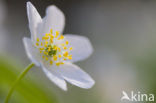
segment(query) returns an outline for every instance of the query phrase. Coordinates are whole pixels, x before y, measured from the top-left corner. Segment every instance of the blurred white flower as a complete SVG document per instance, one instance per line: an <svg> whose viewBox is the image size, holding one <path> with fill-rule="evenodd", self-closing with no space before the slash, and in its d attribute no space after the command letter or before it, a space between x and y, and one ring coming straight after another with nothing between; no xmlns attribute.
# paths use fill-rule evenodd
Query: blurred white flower
<svg viewBox="0 0 156 103"><path fill-rule="evenodd" d="M67 88L65 80L72 84L82 88L87 88L85 89L91 88L94 84L94 80L86 73L79 67L71 63L85 59L91 55L93 51L92 45L88 39L88 38L82 36L66 34L65 36L61 35L64 27L65 22L65 18L64 15L57 7L53 5L48 7L46 11L46 16L42 19L34 6L29 2L27 2L27 12L29 23L29 27L31 34L31 39L25 37L23 40L25 46L26 52L30 60L38 66L41 66L43 70L49 79L62 89L67 91Z"/></svg>

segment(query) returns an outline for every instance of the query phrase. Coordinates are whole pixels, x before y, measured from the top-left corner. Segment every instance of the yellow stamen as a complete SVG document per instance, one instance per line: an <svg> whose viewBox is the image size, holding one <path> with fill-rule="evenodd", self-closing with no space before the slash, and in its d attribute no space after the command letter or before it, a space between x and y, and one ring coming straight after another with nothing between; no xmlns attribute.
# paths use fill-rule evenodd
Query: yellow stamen
<svg viewBox="0 0 156 103"><path fill-rule="evenodd" d="M51 34L50 37L52 39L55 37Z"/></svg>
<svg viewBox="0 0 156 103"><path fill-rule="evenodd" d="M54 50L57 50L59 48L56 46L54 46Z"/></svg>
<svg viewBox="0 0 156 103"><path fill-rule="evenodd" d="M67 46L69 43L68 41L65 42Z"/></svg>
<svg viewBox="0 0 156 103"><path fill-rule="evenodd" d="M41 46L43 46L43 43L41 41Z"/></svg>
<svg viewBox="0 0 156 103"><path fill-rule="evenodd" d="M45 60L48 61L48 57L45 57Z"/></svg>
<svg viewBox="0 0 156 103"><path fill-rule="evenodd" d="M45 36L41 38L43 39L41 40L48 40L50 38L46 36Z"/></svg>
<svg viewBox="0 0 156 103"><path fill-rule="evenodd" d="M51 35L53 32L53 30L51 28L50 31Z"/></svg>
<svg viewBox="0 0 156 103"><path fill-rule="evenodd" d="M45 41L45 45L43 46L47 47L48 45L48 41Z"/></svg>
<svg viewBox="0 0 156 103"><path fill-rule="evenodd" d="M59 32L57 30L56 33L55 37L56 39L59 35Z"/></svg>
<svg viewBox="0 0 156 103"><path fill-rule="evenodd" d="M57 39L60 40L64 39L64 36L62 35Z"/></svg>
<svg viewBox="0 0 156 103"><path fill-rule="evenodd" d="M55 56L57 55L53 56L53 60L56 61L57 61L57 56Z"/></svg>
<svg viewBox="0 0 156 103"><path fill-rule="evenodd" d="M60 53L58 57L61 58L62 56Z"/></svg>
<svg viewBox="0 0 156 103"><path fill-rule="evenodd" d="M46 33L45 36L46 37L47 37L51 34Z"/></svg>
<svg viewBox="0 0 156 103"><path fill-rule="evenodd" d="M61 52L61 48L58 47L58 51Z"/></svg>
<svg viewBox="0 0 156 103"><path fill-rule="evenodd" d="M48 47L48 52L52 51L51 50L51 47Z"/></svg>
<svg viewBox="0 0 156 103"><path fill-rule="evenodd" d="M43 54L42 58L44 59L45 57Z"/></svg>
<svg viewBox="0 0 156 103"><path fill-rule="evenodd" d="M73 56L68 56L68 60L69 58L71 61L72 57Z"/></svg>
<svg viewBox="0 0 156 103"><path fill-rule="evenodd" d="M37 41L36 46L39 46L39 43Z"/></svg>
<svg viewBox="0 0 156 103"><path fill-rule="evenodd" d="M65 64L62 62L60 62L60 64Z"/></svg>
<svg viewBox="0 0 156 103"><path fill-rule="evenodd" d="M72 59L72 55L69 55L69 50L71 50L74 48L70 47L68 49L67 45L69 44L69 41L66 40L65 43L60 44L58 45L54 44L54 40L61 40L65 38L63 35L60 35L59 37L59 33L57 30L54 35L53 33L53 30L51 29L50 28L50 33L47 33L43 36L41 40L44 40L40 42L39 38L36 39L36 46L42 46L40 47L39 48L39 52L43 54L40 55L43 55L42 58L50 63L51 66L54 62L55 61L56 66L59 66L65 63L62 61L70 60ZM67 51L64 51L65 50Z"/></svg>
<svg viewBox="0 0 156 103"><path fill-rule="evenodd" d="M63 44L62 42L61 46L65 46L64 42Z"/></svg>
<svg viewBox="0 0 156 103"><path fill-rule="evenodd" d="M37 42L39 42L39 38L37 38Z"/></svg>
<svg viewBox="0 0 156 103"><path fill-rule="evenodd" d="M66 61L67 59L66 58L62 59Z"/></svg>
<svg viewBox="0 0 156 103"><path fill-rule="evenodd" d="M60 65L65 63L62 62L58 62L57 61L56 66L60 66Z"/></svg>
<svg viewBox="0 0 156 103"><path fill-rule="evenodd" d="M44 54L47 55L48 55L48 52L44 51Z"/></svg>
<svg viewBox="0 0 156 103"><path fill-rule="evenodd" d="M54 64L53 63L52 59L51 61L50 59L50 65Z"/></svg>
<svg viewBox="0 0 156 103"><path fill-rule="evenodd" d="M65 57L69 56L68 55L68 52L67 51L62 55Z"/></svg>
<svg viewBox="0 0 156 103"><path fill-rule="evenodd" d="M50 38L50 43L53 43L53 38Z"/></svg>
<svg viewBox="0 0 156 103"><path fill-rule="evenodd" d="M60 64L60 62L58 62L57 61L56 66L59 66Z"/></svg>
<svg viewBox="0 0 156 103"><path fill-rule="evenodd" d="M41 49L41 51L45 49L43 48L39 48L40 51Z"/></svg>
<svg viewBox="0 0 156 103"><path fill-rule="evenodd" d="M71 48L70 46L69 50L73 50L72 46Z"/></svg>
<svg viewBox="0 0 156 103"><path fill-rule="evenodd" d="M68 47L63 47L64 50L68 49L66 48Z"/></svg>

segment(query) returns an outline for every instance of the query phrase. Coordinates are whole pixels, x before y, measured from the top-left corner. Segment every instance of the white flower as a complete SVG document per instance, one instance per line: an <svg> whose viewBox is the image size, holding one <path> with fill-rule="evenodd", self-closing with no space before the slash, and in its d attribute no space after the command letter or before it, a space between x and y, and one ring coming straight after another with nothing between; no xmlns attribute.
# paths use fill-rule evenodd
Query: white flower
<svg viewBox="0 0 156 103"><path fill-rule="evenodd" d="M53 5L48 7L46 12L46 16L42 19L34 6L29 2L27 2L27 12L29 23L29 27L31 34L31 39L25 37L23 40L25 46L26 52L31 61L37 65L35 66L41 66L43 70L49 79L62 89L67 91L67 87L66 82L67 81L72 84L82 88L87 88L85 89L91 88L94 84L94 80L86 73L79 67L71 63L85 59L91 55L93 51L93 50L92 46L90 42L86 37L75 35L67 34L63 36L62 34L65 23L65 19L64 15L57 7Z"/></svg>

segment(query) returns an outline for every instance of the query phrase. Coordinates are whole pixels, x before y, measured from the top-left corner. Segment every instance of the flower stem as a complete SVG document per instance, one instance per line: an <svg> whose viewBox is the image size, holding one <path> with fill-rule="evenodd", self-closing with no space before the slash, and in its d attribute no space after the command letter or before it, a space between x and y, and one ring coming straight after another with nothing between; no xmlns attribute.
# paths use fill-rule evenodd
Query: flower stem
<svg viewBox="0 0 156 103"><path fill-rule="evenodd" d="M13 92L14 89L18 83L27 73L27 72L36 64L32 63L30 64L29 64L19 76L15 81L11 88L10 89L8 94L6 98L4 103L8 103L10 97Z"/></svg>

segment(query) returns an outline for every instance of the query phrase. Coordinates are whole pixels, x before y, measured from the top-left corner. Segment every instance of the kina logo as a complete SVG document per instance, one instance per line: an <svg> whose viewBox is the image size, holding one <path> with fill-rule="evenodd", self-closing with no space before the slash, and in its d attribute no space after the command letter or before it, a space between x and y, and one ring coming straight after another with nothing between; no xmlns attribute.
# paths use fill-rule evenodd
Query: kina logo
<svg viewBox="0 0 156 103"><path fill-rule="evenodd" d="M134 101L141 102L145 101L154 102L154 98L155 100L154 95L155 94L146 94L144 93L131 91L129 94L124 91L122 91L122 94L121 101Z"/></svg>

